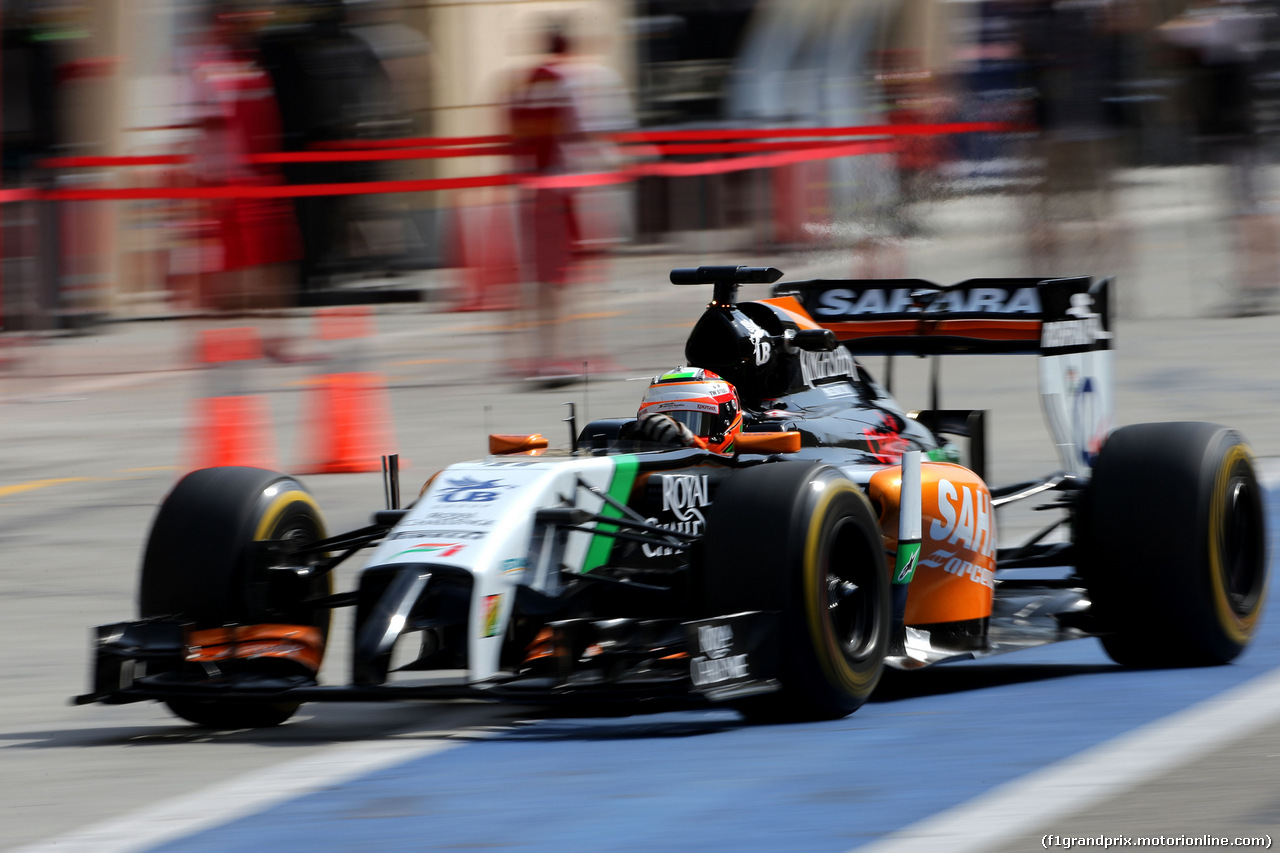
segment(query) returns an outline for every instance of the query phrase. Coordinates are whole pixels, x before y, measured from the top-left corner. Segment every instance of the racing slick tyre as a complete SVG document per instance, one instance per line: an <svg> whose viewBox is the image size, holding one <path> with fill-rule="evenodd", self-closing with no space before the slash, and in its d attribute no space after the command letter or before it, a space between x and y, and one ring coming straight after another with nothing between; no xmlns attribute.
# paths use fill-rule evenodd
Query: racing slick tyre
<svg viewBox="0 0 1280 853"><path fill-rule="evenodd" d="M150 532L143 559L139 596L141 618L178 617L192 622L195 629L270 622L313 626L327 640L331 611L304 604L306 599L330 594L332 581L328 575L312 579L266 602L261 566L255 564L257 540L288 540L303 544L325 538L325 524L316 502L298 481L277 472L245 467L221 467L196 470L180 480L161 505ZM274 727L294 715L300 703L240 703L227 701L173 700L166 702L175 714L196 724L214 728ZM302 664L276 657L240 662L272 674L305 670Z"/></svg>
<svg viewBox="0 0 1280 853"><path fill-rule="evenodd" d="M736 705L746 718L760 722L841 718L851 713L868 699L881 676L890 636L890 577L875 515L861 489L833 468L806 462L777 462L739 471L721 486L710 509L700 555L703 605L710 616L756 610L780 612L779 692L740 700Z"/></svg>
<svg viewBox="0 0 1280 853"><path fill-rule="evenodd" d="M1253 467L1252 457L1238 432L1211 423L1179 422L1134 425L1116 430L1104 444L1083 499L1080 517L1080 572L1090 592L1107 654L1118 663L1142 668L1225 664L1239 655L1256 631L1266 586L1267 558L1263 495Z"/></svg>

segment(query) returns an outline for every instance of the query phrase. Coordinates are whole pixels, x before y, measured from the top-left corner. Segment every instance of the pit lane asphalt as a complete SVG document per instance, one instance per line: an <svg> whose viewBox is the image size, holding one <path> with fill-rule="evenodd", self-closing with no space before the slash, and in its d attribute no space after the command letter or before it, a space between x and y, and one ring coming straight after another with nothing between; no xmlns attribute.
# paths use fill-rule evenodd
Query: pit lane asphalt
<svg viewBox="0 0 1280 853"><path fill-rule="evenodd" d="M932 672L919 696L875 702L840 724L741 730L726 711L695 718L543 722L370 777L220 831L266 832L274 845L303 846L306 819L328 814L325 837L305 836L321 848L367 846L336 831L386 827L385 842L520 844L573 847L788 846L837 849L861 844L1021 774L1279 665L1263 642L1234 667L1163 674L1119 672L1086 641L1005 659L971 691L957 669ZM421 705L308 707L295 722L270 732L204 733L181 724L155 705L71 708L66 699L86 687L90 627L132 616L140 549L156 505L184 463L191 402L211 380L188 361L191 338L207 320L120 323L26 349L0 379L0 639L3 847L47 839L303 757L323 755L332 745L508 725L530 717L528 709ZM1242 429L1261 457L1280 457L1279 318L1199 318L1222 303L1229 253L1222 231L1203 224L1195 204L1168 204L1191 196L1196 187L1141 173L1130 207L1143 211L1117 329L1118 421L1211 419ZM501 376L505 345L517 339L502 315L444 313L433 305L382 310L365 356L387 376L398 448L407 459L406 492L436 469L480 452L484 432L542 431L557 440L565 399L596 416L631 412L643 385L616 379L550 392ZM1060 818L1043 831L1158 832L1177 825L1200 834L1197 814L1215 815L1244 833L1256 821L1280 823L1262 780L1273 778L1280 733L1274 727L1110 801L1102 812ZM847 276L848 259L820 253L786 258L631 256L622 263L615 285L579 313L617 314L597 321L617 360L643 378L680 361L684 338L707 294L664 284L668 266L715 262L771 263L795 276ZM1056 462L1039 414L1034 358L950 359L944 368L944 406L992 409L992 480L998 484L1054 470ZM942 282L1019 272L1000 199L971 199L935 211L940 236L909 246L909 273ZM283 468L298 464L306 386L317 364L271 364L244 378L271 405ZM377 474L306 477L335 529L360 525L383 498ZM898 395L909 408L925 404L927 383L921 363L898 360ZM475 805L497 800L523 819L489 825L492 813ZM338 682L343 649L335 646L325 676ZM432 796L429 808L394 783L406 781ZM543 837L527 833L550 814L556 817ZM1028 522L1001 517L1003 536ZM174 846L218 846L195 837ZM1262 631L1274 639L1272 608ZM1194 789L1201 813L1185 807ZM1007 849L1032 847L1030 835Z"/></svg>

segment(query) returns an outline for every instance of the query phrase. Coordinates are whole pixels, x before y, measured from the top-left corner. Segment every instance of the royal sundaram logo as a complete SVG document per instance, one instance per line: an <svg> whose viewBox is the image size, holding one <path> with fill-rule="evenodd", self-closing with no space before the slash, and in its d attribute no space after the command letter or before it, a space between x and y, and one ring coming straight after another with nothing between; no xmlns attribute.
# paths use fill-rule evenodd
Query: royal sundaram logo
<svg viewBox="0 0 1280 853"><path fill-rule="evenodd" d="M499 634L499 621L501 594L485 595L482 604L482 611L483 637L493 637Z"/></svg>
<svg viewBox="0 0 1280 853"><path fill-rule="evenodd" d="M464 543L448 543L426 542L415 545L410 548L393 555L392 559L405 555L426 556L441 558L452 557L466 547Z"/></svg>

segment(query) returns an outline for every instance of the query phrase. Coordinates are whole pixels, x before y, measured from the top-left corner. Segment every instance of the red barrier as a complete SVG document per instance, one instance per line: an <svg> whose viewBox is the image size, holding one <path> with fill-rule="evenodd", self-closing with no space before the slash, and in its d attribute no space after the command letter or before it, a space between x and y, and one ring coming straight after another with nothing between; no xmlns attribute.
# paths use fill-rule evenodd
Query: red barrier
<svg viewBox="0 0 1280 853"><path fill-rule="evenodd" d="M848 145L848 141L828 141L836 137L883 137L922 136L978 132L1005 132L1022 129L1016 125L999 122L870 125L854 127L751 128L674 131L643 131L612 134L613 141L623 144L645 144L655 153L670 155L786 151ZM509 135L476 137L436 138L410 138L390 140L360 140L317 143L311 151L265 153L248 156L249 162L260 164L384 161L482 156L509 156L512 152ZM49 158L39 162L45 168L93 168L154 165L181 165L191 161L186 155L150 155L146 156L89 156ZM734 140L757 140L761 139L788 139L792 142L730 142ZM813 141L803 137L819 137ZM698 143L684 145L667 143Z"/></svg>
<svg viewBox="0 0 1280 853"><path fill-rule="evenodd" d="M242 185L207 187L99 188L65 188L49 190L12 190L0 192L0 203L35 198L62 201L180 199L281 198L415 192L520 185L543 188L571 188L625 183L644 176L690 177L776 167L816 160L896 151L896 137L976 132L1000 132L1018 130L1020 126L997 122L969 122L944 124L888 125L836 128L724 129L713 130L618 133L612 138L621 143L669 143L739 139L872 136L882 138L825 142L808 140L785 143L748 142L695 145L657 145L658 153L694 154L769 152L696 162L640 162L617 172L547 176L507 174L454 178L270 186ZM324 151L274 153L255 156L254 161L271 163L413 159L452 156L507 155L508 136L431 138L330 143ZM186 162L176 154L147 157L102 157L56 158L45 163L64 167L143 165L171 165Z"/></svg>
<svg viewBox="0 0 1280 853"><path fill-rule="evenodd" d="M541 188L572 188L623 183L645 176L681 177L707 175L774 167L807 161L895 151L896 143L892 139L848 142L837 145L688 163L661 162L636 164L620 171L607 173L542 176L511 174L454 178L301 185L238 185L211 187L89 188L71 188L43 191L38 194L40 198L65 201L106 200L256 198L279 198L412 192L519 185Z"/></svg>
<svg viewBox="0 0 1280 853"><path fill-rule="evenodd" d="M375 150L280 152L245 155L246 162L257 164L386 161L444 158L475 156L509 156L513 150L508 144L479 147L455 148L446 147ZM192 163L188 155L152 155L148 156L84 156L49 158L39 161L40 167L53 169L76 168L95 168L129 166L180 165Z"/></svg>
<svg viewBox="0 0 1280 853"><path fill-rule="evenodd" d="M620 143L641 143L776 138L874 136L901 136L932 135L979 132L1014 132L1029 129L1019 125L1006 122L957 122L953 123L901 124L837 127L714 129L674 131L638 131L615 134L613 140Z"/></svg>

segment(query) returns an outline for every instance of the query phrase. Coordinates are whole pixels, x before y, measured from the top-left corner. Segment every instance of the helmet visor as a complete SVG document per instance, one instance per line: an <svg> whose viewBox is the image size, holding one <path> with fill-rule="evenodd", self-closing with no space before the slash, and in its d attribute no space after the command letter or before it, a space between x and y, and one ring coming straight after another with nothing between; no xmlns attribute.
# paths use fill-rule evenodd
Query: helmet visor
<svg viewBox="0 0 1280 853"><path fill-rule="evenodd" d="M720 420L719 416L704 412L685 410L667 410L662 413L685 425L696 435L703 438L707 438L717 433Z"/></svg>

